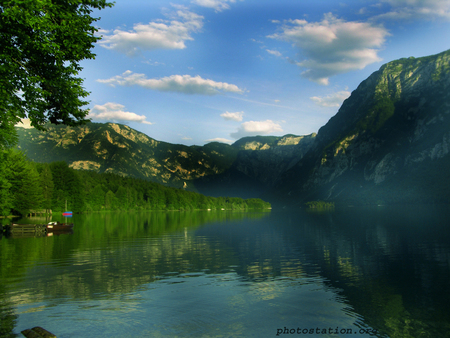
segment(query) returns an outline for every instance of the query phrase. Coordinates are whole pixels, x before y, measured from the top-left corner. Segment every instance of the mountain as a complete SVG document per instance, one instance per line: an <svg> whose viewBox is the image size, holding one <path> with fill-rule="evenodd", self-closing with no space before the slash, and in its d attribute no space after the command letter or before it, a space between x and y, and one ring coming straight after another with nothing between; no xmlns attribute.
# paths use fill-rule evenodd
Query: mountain
<svg viewBox="0 0 450 338"><path fill-rule="evenodd" d="M203 147L191 147L158 141L125 125L110 123L88 123L77 127L69 127L62 125L46 125L47 131L43 132L33 129L17 128L19 139L19 148L25 151L29 159L38 162L66 161L73 169L82 169L93 170L97 172L111 172L125 176L132 176L170 185L181 186L192 179L207 175L217 174L228 168L236 157L237 151L229 145L217 143L211 143Z"/></svg>
<svg viewBox="0 0 450 338"><path fill-rule="evenodd" d="M283 173L271 195L287 204L297 205L309 200L327 200L345 204L425 203L426 202L450 202L450 50L436 55L419 58L405 58L387 63L361 83L358 87L342 105L337 114L329 120L327 124L320 129L313 145L297 163Z"/></svg>
<svg viewBox="0 0 450 338"><path fill-rule="evenodd" d="M249 152L264 152L268 158L272 153L281 158L287 158L294 153L294 148L306 137L293 135L288 135L281 137L249 137L239 140L233 145L214 142L201 146L188 146L158 141L125 125L110 123L88 123L82 126L72 127L61 125L46 125L47 131L42 132L32 128L16 128L19 138L18 147L26 152L28 159L38 162L66 161L71 168L78 169L93 170L101 173L106 172L146 179L172 186L187 188L203 192L203 186L199 179L203 177L216 177L221 174L226 176L232 174L234 181L236 171L248 182L252 180L248 171L258 172L260 164L265 161L263 156L256 156L250 164L243 164L247 159ZM236 192L229 188L227 181L215 179L215 185L227 187L225 195L236 196ZM254 186L261 186L260 181L262 175L256 175ZM244 193L247 198L255 196Z"/></svg>
<svg viewBox="0 0 450 338"><path fill-rule="evenodd" d="M19 147L26 151L30 159L43 162L64 160L73 168L95 170L99 172L111 172L143 178L179 187L184 187L212 196L261 197L276 206L301 206L308 201L318 200L333 201L338 204L373 204L450 202L450 50L436 55L419 58L405 58L387 63L361 83L344 102L337 113L315 134L303 136L287 135L281 137L261 136L243 138L230 145L215 142L200 146L175 145L155 140L124 125L109 123L104 124L92 123L80 127L48 126L48 132L43 133L33 129L17 128L19 135Z"/></svg>
<svg viewBox="0 0 450 338"><path fill-rule="evenodd" d="M256 197L268 192L273 188L280 178L282 174L300 160L313 144L316 133L304 136L286 135L282 137L260 136L243 138L234 143L231 147L239 149L235 159L229 168L220 174L216 175L203 176L195 180L194 184L201 193L212 196L237 196L243 198L247 198Z"/></svg>

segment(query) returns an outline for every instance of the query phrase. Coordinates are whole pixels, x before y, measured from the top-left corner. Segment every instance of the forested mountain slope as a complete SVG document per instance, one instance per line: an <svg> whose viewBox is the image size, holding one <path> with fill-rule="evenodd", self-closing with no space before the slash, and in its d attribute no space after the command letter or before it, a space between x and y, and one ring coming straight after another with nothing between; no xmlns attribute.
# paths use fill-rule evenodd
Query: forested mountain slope
<svg viewBox="0 0 450 338"><path fill-rule="evenodd" d="M287 135L282 137L264 136L242 138L232 145L214 142L201 146L188 146L158 141L125 125L110 123L89 123L83 126L71 127L60 125L48 125L45 133L32 128L16 127L19 137L19 148L25 152L28 158L36 162L49 163L55 161L66 161L71 168L91 170L101 173L105 172L145 179L177 187L210 192L198 179L204 177L215 177L214 183L218 187L227 187L222 195L233 196L240 195L237 190L230 188L227 180L217 180L219 173L228 176L236 171L247 181L259 187L264 179L259 171L266 165L270 171L270 179L279 175L279 170L283 170L287 166L286 161L290 163L298 145L303 144L313 136L306 137L293 135ZM261 171L267 176L267 170Z"/></svg>
<svg viewBox="0 0 450 338"><path fill-rule="evenodd" d="M182 186L184 182L205 175L217 174L230 166L237 152L227 144L212 143L202 148L166 143L155 140L125 125L110 123L89 123L83 126L73 127L49 125L46 132L41 132L33 128L29 129L17 128L19 136L19 148L25 151L29 159L38 162L50 162L63 160L68 163L71 168L93 170L99 172L110 172L126 176L148 179L157 182Z"/></svg>

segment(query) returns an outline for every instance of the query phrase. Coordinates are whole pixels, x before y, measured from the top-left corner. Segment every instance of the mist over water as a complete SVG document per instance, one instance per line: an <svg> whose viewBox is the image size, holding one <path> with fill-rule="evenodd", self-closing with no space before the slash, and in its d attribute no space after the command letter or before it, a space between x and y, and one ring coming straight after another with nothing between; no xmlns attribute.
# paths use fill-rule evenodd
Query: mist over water
<svg viewBox="0 0 450 338"><path fill-rule="evenodd" d="M312 337L444 337L450 330L449 288L450 268L450 232L446 222L450 215L446 209L434 207L405 208L351 208L324 213L290 212L191 212L111 213L74 216L74 233L44 238L2 238L0 242L1 275L0 290L1 337L20 337L20 330L40 325L60 337L261 337L305 335Z"/></svg>

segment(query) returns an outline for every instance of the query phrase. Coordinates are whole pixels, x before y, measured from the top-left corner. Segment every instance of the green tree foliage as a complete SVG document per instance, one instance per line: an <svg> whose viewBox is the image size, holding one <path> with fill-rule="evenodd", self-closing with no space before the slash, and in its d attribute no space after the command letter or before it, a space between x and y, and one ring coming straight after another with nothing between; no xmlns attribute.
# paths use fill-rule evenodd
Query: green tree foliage
<svg viewBox="0 0 450 338"><path fill-rule="evenodd" d="M75 209L79 211L84 211L84 199L82 195L82 185L78 176L78 173L74 170L69 168L66 162L61 161L59 162L54 162L50 164L50 168L52 175L54 187L54 191L52 201L52 208L56 210L62 210L66 208L66 202L68 209Z"/></svg>
<svg viewBox="0 0 450 338"><path fill-rule="evenodd" d="M74 212L84 212L108 210L229 210L264 209L270 208L270 204L259 199L245 199L230 197L223 197L215 198L206 196L190 191L168 187L150 181L121 176L109 173L100 174L92 171L80 171L69 168L66 162L61 161L48 164L37 164L27 161L23 153L14 149L0 150L0 196L0 212L4 215L8 215L11 211L20 214L26 214L30 210L50 209L54 212L61 212L67 209Z"/></svg>
<svg viewBox="0 0 450 338"><path fill-rule="evenodd" d="M33 163L27 161L25 156L20 152L14 149L10 149L6 153L5 161L6 165L5 177L8 182L9 189L8 193L9 197L9 207L15 212L21 214L25 214L29 212L29 210L38 208L42 201L42 191L39 182L39 175Z"/></svg>
<svg viewBox="0 0 450 338"><path fill-rule="evenodd" d="M47 210L52 208L51 207L54 187L53 181L52 174L49 164L42 164L40 169L39 167L38 171L40 172L40 184L42 192L42 207Z"/></svg>
<svg viewBox="0 0 450 338"><path fill-rule="evenodd" d="M11 183L9 179L8 180L9 175L8 156L9 152L5 150L0 149L0 215L8 215L12 207L12 200L10 194Z"/></svg>
<svg viewBox="0 0 450 338"><path fill-rule="evenodd" d="M104 207L109 210L114 210L116 209L118 204L117 202L117 198L116 198L114 193L110 190L106 193L105 198Z"/></svg>
<svg viewBox="0 0 450 338"><path fill-rule="evenodd" d="M357 131L369 130L373 133L377 132L392 115L393 117L395 110L395 106L394 101L387 97L380 96L376 98L374 103L370 107L366 108L369 113L362 119L358 123L356 127Z"/></svg>
<svg viewBox="0 0 450 338"><path fill-rule="evenodd" d="M77 76L81 68L79 62L86 59L93 59L96 55L90 51L100 38L93 35L98 31L92 24L99 19L90 16L94 9L102 9L113 6L104 0L76 0L66 1L44 0L0 0L0 111L2 115L0 121L0 148L15 141L14 125L22 118L28 117L35 128L42 129L45 123L76 125L84 122L89 110L81 108L88 103L81 98L87 97L88 93L82 86L83 80Z"/></svg>
<svg viewBox="0 0 450 338"><path fill-rule="evenodd" d="M316 201L311 201L306 203L306 207L307 205L309 209L316 210L323 210L334 209L335 205L334 202Z"/></svg>
<svg viewBox="0 0 450 338"><path fill-rule="evenodd" d="M14 127L16 123L17 119L5 111L0 111L0 150L8 148L12 146L17 143L18 139L17 133ZM4 93L3 88L0 87L0 105L0 109L3 109L1 105L2 96ZM0 79L0 86L1 86L2 79ZM1 69L1 63L0 66Z"/></svg>

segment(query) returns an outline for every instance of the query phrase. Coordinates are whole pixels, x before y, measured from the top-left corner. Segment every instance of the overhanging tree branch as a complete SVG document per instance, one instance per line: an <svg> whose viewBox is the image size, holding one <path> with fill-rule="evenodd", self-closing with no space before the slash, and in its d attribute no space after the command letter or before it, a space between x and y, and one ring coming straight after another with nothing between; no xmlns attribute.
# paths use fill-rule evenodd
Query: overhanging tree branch
<svg viewBox="0 0 450 338"><path fill-rule="evenodd" d="M2 145L2 130L11 130L5 126L12 123L26 114L30 119L33 126L40 129L48 122L75 125L85 122L88 111L82 108L89 102L81 100L90 94L82 86L83 80L77 76L82 67L78 63L86 59L94 59L95 55L91 50L100 38L93 35L97 30L92 24L100 19L91 17L92 9L103 9L114 5L104 0L76 0L66 1L44 0L0 0L0 111L8 115L9 119L3 119L2 124L5 128L0 128L0 148ZM16 93L20 93L22 99L17 98Z"/></svg>

